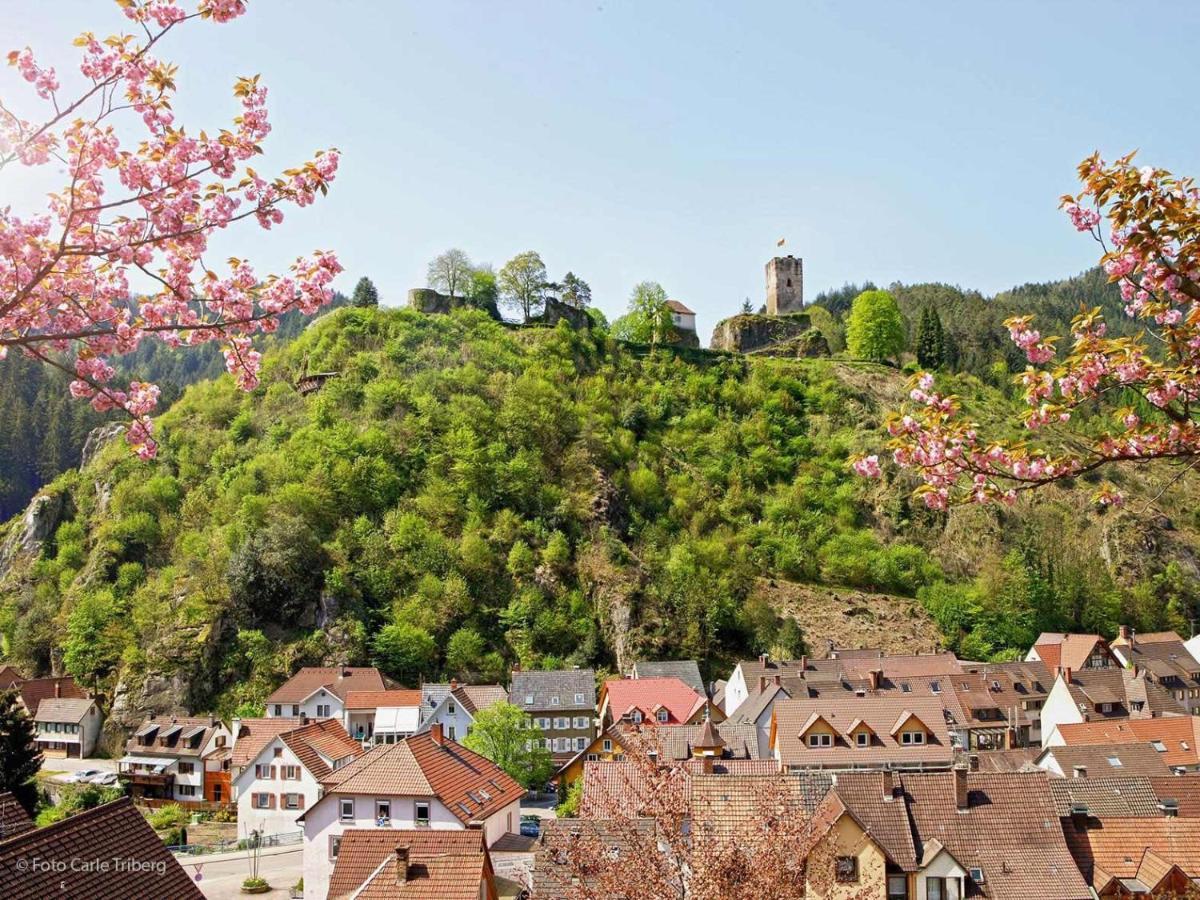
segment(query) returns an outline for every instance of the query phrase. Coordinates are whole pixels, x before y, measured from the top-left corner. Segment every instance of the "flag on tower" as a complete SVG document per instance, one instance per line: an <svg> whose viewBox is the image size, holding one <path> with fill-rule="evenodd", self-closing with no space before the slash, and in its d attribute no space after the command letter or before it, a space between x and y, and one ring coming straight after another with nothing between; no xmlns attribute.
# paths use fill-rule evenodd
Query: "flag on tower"
<svg viewBox="0 0 1200 900"><path fill-rule="evenodd" d="M777 242L777 247L781 247L785 245L785 240L784 238L780 238Z"/></svg>

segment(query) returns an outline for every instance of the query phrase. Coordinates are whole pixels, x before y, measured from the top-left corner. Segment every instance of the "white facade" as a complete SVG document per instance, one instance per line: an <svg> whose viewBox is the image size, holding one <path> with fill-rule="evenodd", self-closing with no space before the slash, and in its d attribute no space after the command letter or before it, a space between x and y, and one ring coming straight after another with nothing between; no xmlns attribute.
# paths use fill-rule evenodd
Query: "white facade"
<svg viewBox="0 0 1200 900"><path fill-rule="evenodd" d="M330 878L335 861L335 847L345 829L386 827L402 829L421 828L459 830L466 826L435 797L418 797L399 795L343 795L330 792L304 813L303 874L305 900L323 900L327 896ZM486 845L490 846L506 833L518 831L520 819L519 801L514 801L485 820L483 827Z"/></svg>
<svg viewBox="0 0 1200 900"><path fill-rule="evenodd" d="M916 897L923 899L939 897L943 900L960 900L966 896L966 880L970 874L953 857L944 847L933 859L918 872ZM930 885L930 880L937 880L937 885Z"/></svg>
<svg viewBox="0 0 1200 900"><path fill-rule="evenodd" d="M428 731L431 725L438 724L443 725L443 733L447 739L461 743L468 733L474 722L473 716L467 711L455 696L451 694L446 697L440 702L426 721L421 724L420 732Z"/></svg>
<svg viewBox="0 0 1200 900"><path fill-rule="evenodd" d="M1040 743L1043 747L1063 743L1057 732L1057 727L1062 724L1084 722L1083 716L1065 681L1060 675L1056 680L1042 708L1040 717L1041 727Z"/></svg>
<svg viewBox="0 0 1200 900"><path fill-rule="evenodd" d="M695 313L684 313L672 310L671 314L673 325L678 329L696 332Z"/></svg>
<svg viewBox="0 0 1200 900"><path fill-rule="evenodd" d="M98 707L94 701L86 701L90 704L82 717L77 720L49 721L36 721L36 740L47 757L57 757L86 758L91 756L94 751L101 728L102 718Z"/></svg>
<svg viewBox="0 0 1200 900"><path fill-rule="evenodd" d="M152 745L135 749L127 749L127 754L120 759L121 770L149 774L173 776L170 799L184 803L205 801L205 757L218 749L233 744L230 732L222 723L212 728L206 741L197 754L190 752L183 756L172 748ZM163 727L170 725L169 721L164 720Z"/></svg>
<svg viewBox="0 0 1200 900"><path fill-rule="evenodd" d="M261 834L279 834L299 831L301 827L295 822L298 816L317 802L321 794L321 787L318 781L303 765L291 748L278 736L263 748L259 753L232 781L232 790L237 803L238 837L246 837L256 830Z"/></svg>
<svg viewBox="0 0 1200 900"><path fill-rule="evenodd" d="M360 709L346 710L343 716L343 726L352 738L368 746L378 744L392 744L419 731L420 706L388 707L381 707L373 709Z"/></svg>
<svg viewBox="0 0 1200 900"><path fill-rule="evenodd" d="M749 696L748 687L742 669L741 663L739 663L728 680L725 689L723 710L727 716L733 713Z"/></svg>
<svg viewBox="0 0 1200 900"><path fill-rule="evenodd" d="M317 689L306 698L298 703L280 703L268 702L266 706L266 717L271 718L285 717L290 718L308 717L309 719L336 718L344 721L344 705L342 699L328 689L323 687Z"/></svg>

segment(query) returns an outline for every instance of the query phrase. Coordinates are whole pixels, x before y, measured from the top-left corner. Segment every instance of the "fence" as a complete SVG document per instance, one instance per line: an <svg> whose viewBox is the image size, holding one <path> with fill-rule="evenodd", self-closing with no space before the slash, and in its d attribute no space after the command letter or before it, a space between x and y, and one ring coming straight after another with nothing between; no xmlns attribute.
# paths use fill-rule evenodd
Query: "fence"
<svg viewBox="0 0 1200 900"><path fill-rule="evenodd" d="M192 856L248 850L252 844L252 839L248 838L225 841L212 844L192 844L167 846L172 853L183 856ZM260 835L258 839L258 845L260 849L282 846L294 845L302 843L303 831L296 831L266 835Z"/></svg>
<svg viewBox="0 0 1200 900"><path fill-rule="evenodd" d="M199 812L213 813L218 812L226 812L236 814L236 804L231 803L204 801L186 801L170 799L140 797L135 799L135 804L154 810L167 806L178 805L188 813Z"/></svg>

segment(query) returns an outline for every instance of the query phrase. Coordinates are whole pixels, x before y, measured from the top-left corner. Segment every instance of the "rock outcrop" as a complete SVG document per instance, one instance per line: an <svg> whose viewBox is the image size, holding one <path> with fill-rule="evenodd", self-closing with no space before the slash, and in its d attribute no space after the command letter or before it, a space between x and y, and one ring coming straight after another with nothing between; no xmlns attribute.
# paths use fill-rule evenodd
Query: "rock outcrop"
<svg viewBox="0 0 1200 900"><path fill-rule="evenodd" d="M40 551L43 544L56 530L62 518L67 502L66 495L58 492L38 494L33 498L20 518L11 528L8 536L0 547L0 581L6 576L17 558L34 556Z"/></svg>
<svg viewBox="0 0 1200 900"><path fill-rule="evenodd" d="M495 304L480 305L461 297L450 297L432 289L424 288L415 288L408 291L408 305L412 308L427 314L449 314L452 310L467 308L479 309L483 311L496 321L501 321L501 316Z"/></svg>
<svg viewBox="0 0 1200 900"><path fill-rule="evenodd" d="M803 313L775 316L743 313L723 320L716 325L710 345L711 349L732 352L794 357L829 356L829 349L823 335L812 327L810 317Z"/></svg>
<svg viewBox="0 0 1200 900"><path fill-rule="evenodd" d="M592 321L586 310L566 304L553 298L546 298L544 310L539 320L548 326L555 326L560 321L565 321L573 328L577 330L591 329Z"/></svg>

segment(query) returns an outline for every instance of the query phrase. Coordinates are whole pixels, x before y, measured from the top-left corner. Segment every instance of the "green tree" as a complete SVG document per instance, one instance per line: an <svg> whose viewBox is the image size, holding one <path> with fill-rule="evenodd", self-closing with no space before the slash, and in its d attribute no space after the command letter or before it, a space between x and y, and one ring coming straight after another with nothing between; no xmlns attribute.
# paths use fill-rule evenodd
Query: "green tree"
<svg viewBox="0 0 1200 900"><path fill-rule="evenodd" d="M36 743L36 732L32 721L18 701L17 692L10 690L0 693L0 792L10 791L27 811L32 812L36 803L37 793L35 778L42 764L43 756Z"/></svg>
<svg viewBox="0 0 1200 900"><path fill-rule="evenodd" d="M328 558L312 528L300 516L281 516L270 521L266 527L253 533L230 559L228 574L231 595L234 601L251 620L290 624L317 605L323 583L323 574Z"/></svg>
<svg viewBox="0 0 1200 900"><path fill-rule="evenodd" d="M569 271L563 278L560 287L560 299L565 303L576 308L583 309L591 305L592 298L591 289L588 283Z"/></svg>
<svg viewBox="0 0 1200 900"><path fill-rule="evenodd" d="M635 285L630 298L628 313L613 323L613 334L620 339L640 343L655 345L666 339L673 329L670 311L667 305L667 292L658 282L644 281Z"/></svg>
<svg viewBox="0 0 1200 900"><path fill-rule="evenodd" d="M368 277L364 276L358 280L353 293L351 303L354 307L365 308L374 308L379 306L379 299L376 287Z"/></svg>
<svg viewBox="0 0 1200 900"><path fill-rule="evenodd" d="M437 648L433 637L423 628L407 623L393 623L381 629L372 643L373 657L375 665L404 684L416 685L429 673L436 656Z"/></svg>
<svg viewBox="0 0 1200 900"><path fill-rule="evenodd" d="M511 703L499 703L480 711L463 742L464 746L482 755L496 764L526 788L539 788L546 783L554 770L550 751L544 747L542 732L531 724L521 709Z"/></svg>
<svg viewBox="0 0 1200 900"><path fill-rule="evenodd" d="M474 629L465 627L455 631L446 644L446 665L448 672L461 679L470 680L483 668L486 651L486 645L482 636Z"/></svg>
<svg viewBox="0 0 1200 900"><path fill-rule="evenodd" d="M918 363L923 369L934 370L941 368L945 362L945 338L939 314L933 306L925 306L922 311L918 332L916 351Z"/></svg>
<svg viewBox="0 0 1200 900"><path fill-rule="evenodd" d="M466 253L459 249L453 248L437 256L429 264L427 271L428 286L453 298L463 295L471 279L473 267Z"/></svg>
<svg viewBox="0 0 1200 900"><path fill-rule="evenodd" d="M539 254L534 251L529 251L519 254L508 261L501 269L498 276L498 283L503 299L508 306L520 312L525 322L529 322L535 315L541 313L547 281L546 268Z"/></svg>
<svg viewBox="0 0 1200 900"><path fill-rule="evenodd" d="M491 265L482 265L472 269L466 282L465 291L466 298L473 306L484 309L495 308L499 298L499 290L497 276Z"/></svg>
<svg viewBox="0 0 1200 900"><path fill-rule="evenodd" d="M122 644L119 634L120 612L111 593L106 591L84 594L68 617L66 638L63 643L63 663L67 671L76 678L94 686L103 678L110 674L117 664Z"/></svg>
<svg viewBox="0 0 1200 900"><path fill-rule="evenodd" d="M877 361L898 360L905 343L905 329L899 307L891 293L881 290L870 290L859 294L853 302L847 326L847 343L849 351L855 357Z"/></svg>

